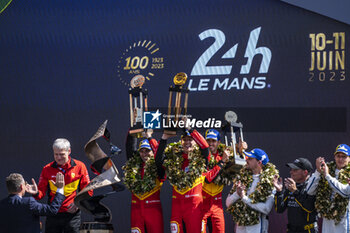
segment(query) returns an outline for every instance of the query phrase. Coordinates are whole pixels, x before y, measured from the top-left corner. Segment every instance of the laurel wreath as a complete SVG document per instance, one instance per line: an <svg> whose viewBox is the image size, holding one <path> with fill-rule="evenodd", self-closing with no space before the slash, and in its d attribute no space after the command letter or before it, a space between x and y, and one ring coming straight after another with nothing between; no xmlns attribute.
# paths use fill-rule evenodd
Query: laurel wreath
<svg viewBox="0 0 350 233"><path fill-rule="evenodd" d="M137 151L132 158L130 158L122 168L124 172L124 182L126 186L131 192L135 194L142 195L154 189L156 185L157 173L157 169L154 158L152 156L145 162L144 169L144 175L142 179L140 170L141 170L143 164L143 160Z"/></svg>
<svg viewBox="0 0 350 233"><path fill-rule="evenodd" d="M7 8L12 1L13 0L1 0L0 3L0 14Z"/></svg>
<svg viewBox="0 0 350 233"><path fill-rule="evenodd" d="M203 172L205 172L206 166L204 158L203 158L199 149L196 144L194 148L188 155L189 162L188 171L186 172L182 169L182 165L184 160L182 155L183 153L181 141L174 143L170 143L166 148L164 152L165 158L163 165L166 171L167 177L171 185L176 186L180 191L192 187L197 178L201 177Z"/></svg>
<svg viewBox="0 0 350 233"><path fill-rule="evenodd" d="M274 188L273 181L274 176L279 173L275 166L271 163L267 163L264 167L262 172L260 175L260 180L257 185L255 191L248 196L252 201L253 204L261 202L266 202L267 198L272 192ZM230 206L227 210L233 216L233 220L240 226L249 226L254 225L259 223L260 216L260 212L253 209L244 203L242 200L238 200ZM253 181L253 175L252 171L245 166L240 171L233 183L236 184L240 180L241 182L248 190ZM236 186L234 185L230 192L232 195L236 190Z"/></svg>
<svg viewBox="0 0 350 233"><path fill-rule="evenodd" d="M224 166L221 170L221 172L216 176L212 182L218 185L230 185L236 174L238 173L231 169L228 169L231 167ZM218 149L218 153L221 158L223 153L226 149L228 149L230 154L229 161L225 164L234 164L235 162L235 158L233 155L233 151L231 147L228 147L224 144L219 144ZM218 163L212 154L211 154L209 159L208 166L209 170L215 167Z"/></svg>
<svg viewBox="0 0 350 233"><path fill-rule="evenodd" d="M322 176L317 188L316 199L315 206L319 213L325 218L334 220L337 225L340 222L346 211L350 199L343 197L337 193L335 193L332 200L332 195L333 191L324 176ZM350 164L344 168L339 171L338 181L344 184L347 184L347 179L350 178ZM329 168L329 174L334 177L335 177L336 164L333 160L332 162L328 163L327 164Z"/></svg>

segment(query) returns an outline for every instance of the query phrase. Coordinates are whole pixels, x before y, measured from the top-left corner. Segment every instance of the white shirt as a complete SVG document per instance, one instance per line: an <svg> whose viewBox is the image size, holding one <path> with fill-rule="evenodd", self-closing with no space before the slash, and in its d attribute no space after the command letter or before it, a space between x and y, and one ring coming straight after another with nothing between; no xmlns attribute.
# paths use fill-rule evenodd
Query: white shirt
<svg viewBox="0 0 350 233"><path fill-rule="evenodd" d="M236 231L238 233L248 233L263 232L267 232L268 226L268 222L266 218L266 215L268 215L272 208L274 201L274 195L276 191L273 189L272 193L268 196L266 202L252 203L252 201L248 196L255 191L257 185L260 180L260 174L255 174L257 175L253 175L253 181L247 192L247 195L242 198L242 201L250 207L255 210L261 213L260 221L261 220L263 222L252 226L237 226ZM228 207L238 200L240 198L236 191L232 195L228 195L228 196L226 200L226 206Z"/></svg>

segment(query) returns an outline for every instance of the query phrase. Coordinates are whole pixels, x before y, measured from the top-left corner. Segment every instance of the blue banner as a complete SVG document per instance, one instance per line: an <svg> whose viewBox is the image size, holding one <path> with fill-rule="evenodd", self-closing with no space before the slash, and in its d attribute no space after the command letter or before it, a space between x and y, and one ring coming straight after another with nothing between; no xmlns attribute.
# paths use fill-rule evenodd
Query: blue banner
<svg viewBox="0 0 350 233"><path fill-rule="evenodd" d="M124 150L125 139L130 123L128 91L132 77L142 74L145 78L144 88L148 89L148 104L154 111L168 107L169 86L178 72L184 72L189 76L185 86L189 89L188 106L194 109L194 117L206 116L223 120L225 111L234 110L247 130L245 138L251 148L259 147L264 149L285 178L290 174L285 164L301 156L309 158L313 162L320 154L332 161L335 148L339 143L349 143L349 110L350 104L349 77L346 69L349 65L349 26L326 17L274 0L163 1L149 0L140 1L44 0L15 0L4 9L0 14L0 66L1 142L3 167L0 171L1 196L6 196L4 179L11 172L21 172L28 181L32 177L38 180L42 167L53 160L52 143L58 137L66 137L72 143L72 156L89 164L83 150L84 145L103 121L108 118L112 141ZM128 232L130 225L130 193L125 191L105 200L113 213L113 223L117 232ZM167 183L163 186L162 199L166 232L170 232L169 226L171 199L171 186ZM271 213L269 232L282 232L286 223L282 215ZM226 214L226 232L233 232L233 223L231 217ZM114 160L119 169L125 162L124 154ZM226 187L223 194L225 199L230 187ZM154 137L160 138L161 133L157 132Z"/></svg>

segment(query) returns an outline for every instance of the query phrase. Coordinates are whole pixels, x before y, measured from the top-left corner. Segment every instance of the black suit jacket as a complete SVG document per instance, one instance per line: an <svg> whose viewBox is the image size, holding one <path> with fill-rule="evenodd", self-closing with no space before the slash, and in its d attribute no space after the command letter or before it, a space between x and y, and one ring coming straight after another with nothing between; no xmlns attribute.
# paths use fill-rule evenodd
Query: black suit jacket
<svg viewBox="0 0 350 233"><path fill-rule="evenodd" d="M10 195L6 198L0 201L0 232L13 233L40 233L40 229L39 218L40 215L53 215L57 213L62 203L65 198L65 196L57 192L53 201L50 205L37 202L33 197L21 197L17 195Z"/></svg>

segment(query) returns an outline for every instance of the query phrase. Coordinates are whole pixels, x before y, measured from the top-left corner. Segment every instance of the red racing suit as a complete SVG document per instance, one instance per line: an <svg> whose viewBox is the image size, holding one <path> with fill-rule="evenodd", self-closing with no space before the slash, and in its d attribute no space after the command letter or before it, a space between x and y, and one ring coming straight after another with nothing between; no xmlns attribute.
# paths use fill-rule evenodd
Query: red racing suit
<svg viewBox="0 0 350 233"><path fill-rule="evenodd" d="M57 188L52 181L55 181L57 172L60 172L64 174L64 179L65 183L64 190L65 199L62 204L59 210L60 213L67 212L70 205L74 203L74 199L79 191L86 187L90 181L88 173L85 164L78 160L72 159L69 155L69 160L64 166L60 166L54 161L44 166L41 173L38 185L38 194L34 197L38 200L44 197L47 191L49 196L49 200L50 204L53 201ZM94 191L89 191L91 197Z"/></svg>
<svg viewBox="0 0 350 233"><path fill-rule="evenodd" d="M147 232L162 233L164 228L163 221L162 208L160 200L160 190L163 182L157 179L157 184L155 188L151 191L140 196L136 194L132 193L131 210L131 233L145 233L147 228Z"/></svg>
<svg viewBox="0 0 350 233"><path fill-rule="evenodd" d="M202 233L206 233L207 220L210 216L212 224L212 233L225 233L225 225L224 214L222 204L222 192L225 185L218 185L214 183L211 183L220 172L222 167L221 157L218 152L216 154L212 154L217 162L220 162L216 166L206 173L206 177L205 181L203 185L203 210L202 229ZM210 156L208 156L208 161L210 160Z"/></svg>
<svg viewBox="0 0 350 233"><path fill-rule="evenodd" d="M196 180L191 187L185 190L178 190L176 186L173 186L172 203L172 210L170 223L171 233L183 233L185 228L187 233L201 233L202 209L202 204L203 200L202 193L202 186L205 179L204 174ZM209 146L208 144L201 134L200 134L195 130L190 133L192 137L201 149L203 155L206 160L209 153ZM190 161L187 154L182 154L184 160L182 165L182 169L185 170L188 166ZM161 151L160 146L167 140L161 140L158 150ZM157 151L157 158L159 155ZM185 226L182 226L184 222Z"/></svg>
<svg viewBox="0 0 350 233"><path fill-rule="evenodd" d="M164 180L158 177L156 181L156 185L154 189L144 194L140 195L132 193L131 208L131 233L144 233L148 232L155 233L163 233L164 227L163 223L163 219L162 208L160 198L160 190ZM127 150L127 158L129 159L133 154L136 150L135 143L137 140L129 135L128 136L126 145L132 150ZM155 153L158 147L158 142L154 139L148 139L153 152ZM142 179L144 175L144 162L140 170Z"/></svg>

